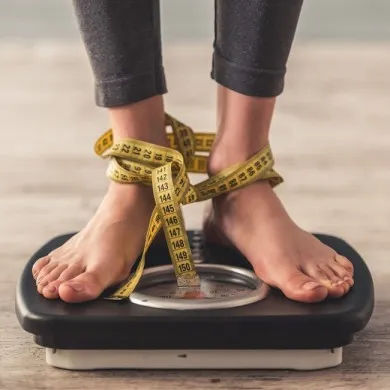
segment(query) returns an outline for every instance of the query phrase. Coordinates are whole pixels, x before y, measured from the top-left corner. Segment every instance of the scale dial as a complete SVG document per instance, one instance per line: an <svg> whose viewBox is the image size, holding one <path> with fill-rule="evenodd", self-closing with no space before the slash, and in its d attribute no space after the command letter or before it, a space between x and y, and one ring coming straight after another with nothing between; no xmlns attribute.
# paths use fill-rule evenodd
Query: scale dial
<svg viewBox="0 0 390 390"><path fill-rule="evenodd" d="M231 298L241 296L254 290L254 289L247 286L231 283L216 281L205 278L201 278L201 284L200 288L192 287L178 287L176 283L174 282L163 283L155 286L152 286L139 290L144 294L161 298L170 299L212 299Z"/></svg>
<svg viewBox="0 0 390 390"><path fill-rule="evenodd" d="M201 283L200 287L178 287L174 271L171 265L150 268L145 270L140 282L137 287L135 292L131 294L130 299L132 303L155 308L181 310L214 309L230 308L250 304L263 299L268 295L269 287L265 284L251 271L245 269L223 265L209 264L197 264L196 268L199 275Z"/></svg>

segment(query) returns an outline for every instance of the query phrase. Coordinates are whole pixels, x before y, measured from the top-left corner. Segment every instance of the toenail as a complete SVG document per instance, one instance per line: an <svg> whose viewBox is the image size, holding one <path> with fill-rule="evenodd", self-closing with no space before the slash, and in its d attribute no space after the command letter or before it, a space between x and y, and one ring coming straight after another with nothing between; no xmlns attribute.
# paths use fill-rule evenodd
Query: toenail
<svg viewBox="0 0 390 390"><path fill-rule="evenodd" d="M74 283L76 284L71 283L73 284L69 284L67 285L75 291L75 292L79 292L83 291L84 287L84 286L80 284L78 284Z"/></svg>
<svg viewBox="0 0 390 390"><path fill-rule="evenodd" d="M305 283L303 286L304 289L307 290L311 290L315 289L319 287L321 287L321 285L319 283L312 281Z"/></svg>
<svg viewBox="0 0 390 390"><path fill-rule="evenodd" d="M339 281L332 283L332 286L337 286L335 287L339 286L345 282L343 280L339 280Z"/></svg>
<svg viewBox="0 0 390 390"><path fill-rule="evenodd" d="M56 287L54 286L50 286L52 287L48 287L47 290L48 292L53 293L56 291Z"/></svg>

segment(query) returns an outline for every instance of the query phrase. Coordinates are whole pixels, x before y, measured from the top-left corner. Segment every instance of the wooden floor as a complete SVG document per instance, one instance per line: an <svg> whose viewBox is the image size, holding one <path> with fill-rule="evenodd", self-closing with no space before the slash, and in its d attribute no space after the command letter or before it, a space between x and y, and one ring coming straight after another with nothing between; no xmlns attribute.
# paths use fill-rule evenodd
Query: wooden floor
<svg viewBox="0 0 390 390"><path fill-rule="evenodd" d="M182 389L355 389L390 389L390 231L390 76L390 46L296 46L290 60L286 91L279 100L272 131L272 144L277 160L277 167L287 182L277 190L294 219L306 229L341 235L362 253L373 274L376 287L376 307L374 315L368 326L345 351L344 363L340 368L310 373L259 371L146 372L138 371L76 373L51 368L45 365L43 350L32 343L31 336L21 330L14 315L14 295L15 283L27 259L45 240L54 235L80 229L97 207L106 187L105 163L94 157L92 148L95 138L108 126L104 110L94 107L91 75L83 48L61 45L44 45L30 46L2 44L0 48L0 109L2 121L0 163L1 186L0 191L0 389ZM199 47L168 47L165 55L170 93L167 98L167 110L196 128L214 130L214 84L208 79L211 48ZM199 211L204 205L190 205L185 210L188 227L200 225Z"/></svg>

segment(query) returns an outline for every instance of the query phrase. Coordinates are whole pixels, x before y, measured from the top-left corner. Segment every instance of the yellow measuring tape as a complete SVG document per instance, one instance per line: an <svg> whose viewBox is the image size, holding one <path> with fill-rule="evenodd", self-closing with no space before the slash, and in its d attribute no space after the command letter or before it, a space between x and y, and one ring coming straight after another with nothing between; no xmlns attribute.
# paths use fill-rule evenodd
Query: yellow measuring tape
<svg viewBox="0 0 390 390"><path fill-rule="evenodd" d="M178 287L200 287L200 280L194 264L181 209L181 205L207 200L219 195L244 187L258 180L269 180L273 187L283 182L281 176L273 169L274 161L269 144L244 163L233 166L195 185L190 184L188 173L207 173L207 156L198 153L207 153L211 151L215 136L211 133L196 133L189 127L166 113L165 118L166 130L170 128L172 132L167 134L170 147L163 147L133 139L122 139L114 143L112 130L108 130L95 142L95 153L102 158L109 158L107 176L113 180L122 183L141 183L152 187L156 204L151 216L141 259L135 272L112 294L105 299L118 300L127 299L136 287L143 273L146 254L157 233L163 228L177 281Z"/></svg>

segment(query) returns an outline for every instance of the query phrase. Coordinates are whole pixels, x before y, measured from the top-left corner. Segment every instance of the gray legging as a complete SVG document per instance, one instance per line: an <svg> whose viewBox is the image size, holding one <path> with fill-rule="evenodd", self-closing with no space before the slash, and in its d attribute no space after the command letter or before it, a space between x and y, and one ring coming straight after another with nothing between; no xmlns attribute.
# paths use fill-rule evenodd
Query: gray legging
<svg viewBox="0 0 390 390"><path fill-rule="evenodd" d="M161 95L167 92L162 56L159 0L73 0L78 21L96 81L96 104L105 107L113 107L137 102L156 95ZM215 35L211 77L218 83L232 90L249 96L268 97L278 96L283 90L286 67L301 9L303 0L215 0Z"/></svg>

